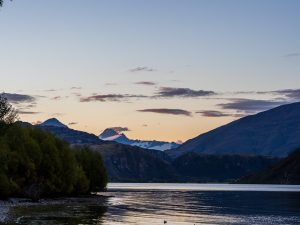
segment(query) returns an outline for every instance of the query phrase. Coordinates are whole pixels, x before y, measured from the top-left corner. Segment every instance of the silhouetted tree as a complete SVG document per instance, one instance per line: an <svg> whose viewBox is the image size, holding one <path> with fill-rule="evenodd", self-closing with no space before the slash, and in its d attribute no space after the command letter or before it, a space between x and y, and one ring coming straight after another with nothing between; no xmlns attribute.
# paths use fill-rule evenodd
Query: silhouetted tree
<svg viewBox="0 0 300 225"><path fill-rule="evenodd" d="M0 7L2 7L4 2L4 0L0 0ZM12 1L13 0L11 0L11 1Z"/></svg>
<svg viewBox="0 0 300 225"><path fill-rule="evenodd" d="M0 122L3 122L7 124L11 124L15 122L18 118L18 114L17 112L8 101L6 97L4 95L0 95Z"/></svg>

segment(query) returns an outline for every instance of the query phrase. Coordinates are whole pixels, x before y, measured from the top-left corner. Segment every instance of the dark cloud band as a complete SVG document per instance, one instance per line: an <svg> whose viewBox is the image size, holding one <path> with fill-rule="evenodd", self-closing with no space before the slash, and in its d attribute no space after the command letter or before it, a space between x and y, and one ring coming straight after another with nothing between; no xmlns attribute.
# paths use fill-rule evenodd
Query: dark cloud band
<svg viewBox="0 0 300 225"><path fill-rule="evenodd" d="M32 96L28 95L12 93L3 93L1 94L0 95L2 96L6 98L7 98L8 101L12 103L18 104L19 103L30 103L35 102L36 98Z"/></svg>
<svg viewBox="0 0 300 225"><path fill-rule="evenodd" d="M231 102L227 103L218 104L221 108L226 109L236 110L241 112L252 113L258 112L266 110L285 104L289 103L285 101L261 100L247 99L230 99L230 101Z"/></svg>
<svg viewBox="0 0 300 225"><path fill-rule="evenodd" d="M133 68L129 70L129 71L133 73L140 72L155 72L156 70L152 68L145 66L140 66Z"/></svg>
<svg viewBox="0 0 300 225"><path fill-rule="evenodd" d="M161 108L158 108L154 109L148 109L136 110L139 112L147 112L163 114L179 115L188 116L192 116L192 113L188 111L181 109L175 109Z"/></svg>
<svg viewBox="0 0 300 225"><path fill-rule="evenodd" d="M154 97L199 97L208 96L216 94L214 91L197 90L193 90L188 88L181 88L165 87L161 87Z"/></svg>
<svg viewBox="0 0 300 225"><path fill-rule="evenodd" d="M107 94L105 95L94 95L86 97L82 97L80 98L80 102L104 102L113 101L118 102L123 100L126 101L129 99L134 98L144 98L148 96L140 95L118 94Z"/></svg>

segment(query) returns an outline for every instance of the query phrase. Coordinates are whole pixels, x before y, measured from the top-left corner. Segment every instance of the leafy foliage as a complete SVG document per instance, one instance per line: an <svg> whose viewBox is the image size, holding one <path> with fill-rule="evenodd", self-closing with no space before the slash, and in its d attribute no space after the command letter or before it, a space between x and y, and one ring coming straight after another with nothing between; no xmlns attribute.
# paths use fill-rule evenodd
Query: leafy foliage
<svg viewBox="0 0 300 225"><path fill-rule="evenodd" d="M49 197L67 195L89 194L92 191L100 191L106 188L107 180L106 172L100 155L91 151L88 149L72 150L66 142L55 137L49 133L33 127L25 127L16 123L12 124L6 124L3 122L0 123L0 198L6 198L11 196L28 197L33 199L37 199L41 197Z"/></svg>

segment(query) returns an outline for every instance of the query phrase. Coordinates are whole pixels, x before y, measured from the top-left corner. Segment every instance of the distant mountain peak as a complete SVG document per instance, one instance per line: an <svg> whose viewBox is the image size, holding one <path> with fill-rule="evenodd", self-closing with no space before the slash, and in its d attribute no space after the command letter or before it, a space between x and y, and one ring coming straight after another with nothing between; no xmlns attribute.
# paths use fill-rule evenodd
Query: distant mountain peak
<svg viewBox="0 0 300 225"><path fill-rule="evenodd" d="M40 126L47 126L58 127L62 127L67 128L67 126L59 121L59 120L55 118L51 118L47 120L40 124Z"/></svg>
<svg viewBox="0 0 300 225"><path fill-rule="evenodd" d="M153 141L135 140L129 139L122 131L122 130L112 127L106 129L98 136L100 140L107 141L114 141L118 143L128 145L140 147L145 149L149 149L158 150L162 151L174 148L177 148L180 144L173 142L155 141L154 139Z"/></svg>
<svg viewBox="0 0 300 225"><path fill-rule="evenodd" d="M108 141L115 140L115 139L120 137L121 136L120 132L119 132L112 128L108 128L104 130L99 136L100 139L103 140Z"/></svg>

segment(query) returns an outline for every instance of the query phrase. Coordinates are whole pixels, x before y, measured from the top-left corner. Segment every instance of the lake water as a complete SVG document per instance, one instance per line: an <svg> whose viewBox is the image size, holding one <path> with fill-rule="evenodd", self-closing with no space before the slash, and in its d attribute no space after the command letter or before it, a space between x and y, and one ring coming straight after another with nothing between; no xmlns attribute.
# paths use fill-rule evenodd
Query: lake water
<svg viewBox="0 0 300 225"><path fill-rule="evenodd" d="M115 183L108 186L108 192L99 194L109 196L111 196L100 201L92 201L70 202L46 204L31 204L9 208L9 214L11 224L96 224L110 225L137 224L141 225L162 224L180 225L207 224L263 224L267 225L272 224L300 224L300 186L272 185L243 185L221 184L119 184Z"/></svg>

